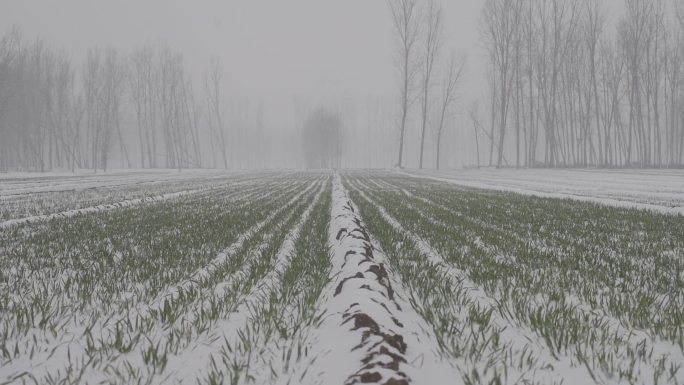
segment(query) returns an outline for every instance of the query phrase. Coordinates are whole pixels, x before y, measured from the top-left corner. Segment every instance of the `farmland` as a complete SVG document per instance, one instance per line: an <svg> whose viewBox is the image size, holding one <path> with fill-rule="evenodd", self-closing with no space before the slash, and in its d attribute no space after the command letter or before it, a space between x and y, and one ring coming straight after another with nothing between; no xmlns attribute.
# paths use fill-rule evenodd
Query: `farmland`
<svg viewBox="0 0 684 385"><path fill-rule="evenodd" d="M494 174L419 174L379 171L226 173L200 171L192 172L150 172L28 177L19 175L0 177L0 384L150 383L255 384L684 384L684 220L677 210L681 201L681 175L653 175L649 188L592 191L573 174L573 191L552 190L545 174L523 186ZM635 186L639 178L616 172L606 177ZM590 175L585 184L596 185Z"/></svg>

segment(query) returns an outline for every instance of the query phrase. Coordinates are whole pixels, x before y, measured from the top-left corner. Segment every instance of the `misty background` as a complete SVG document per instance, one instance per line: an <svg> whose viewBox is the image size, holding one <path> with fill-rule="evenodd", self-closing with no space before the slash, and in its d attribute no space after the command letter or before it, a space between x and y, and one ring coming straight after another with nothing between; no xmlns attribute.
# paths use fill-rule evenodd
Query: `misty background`
<svg viewBox="0 0 684 385"><path fill-rule="evenodd" d="M388 109L394 106L396 86L393 59L393 33L387 4L381 0L301 0L289 1L267 0L205 0L97 1L81 0L47 1L43 0L29 1L10 0L1 4L0 23L2 33L16 24L28 41L40 36L58 48L68 51L76 63L82 61L90 48L110 45L124 52L130 52L145 44L164 44L183 54L185 62L194 79L199 82L213 55L220 57L224 70L224 84L227 102L234 109L249 109L253 121L258 108L264 109L263 123L270 133L247 144L244 138L233 137L231 141L241 141L240 145L230 149L235 168L252 167L300 167L304 159L294 154L283 154L297 149L276 147L286 145L281 137L298 139L298 129L303 123L304 111L324 106L349 110L347 129L361 131L369 129L365 116L367 102L384 105ZM383 140L367 143L365 138L359 138L360 155L358 159L347 158L345 163L352 167L391 167L396 160L395 147L398 139L391 112L386 111L372 123ZM454 49L465 51L477 48L480 1L445 1L448 8L447 34ZM264 145L278 162L264 159ZM243 125L242 118L233 117L230 126ZM367 155L373 146L373 157Z"/></svg>
<svg viewBox="0 0 684 385"><path fill-rule="evenodd" d="M25 48L42 39L49 50L69 61L75 89L82 86L89 50L97 49L103 69L108 50L116 53L123 66L130 67L130 55L146 49L156 56L165 56L183 70L178 82L188 88L178 94L187 106L180 112L169 111L166 124L160 112L155 119L157 142L163 141L161 131L172 125L191 133L182 139L172 139L173 145L158 142L152 157L142 144L139 115L130 96L130 79L122 80L121 100L115 113L101 113L93 120L83 113L80 131L98 122L103 127L116 126L106 138L107 158L104 167L178 167L283 168L317 167L307 159L305 146L317 144L302 138L318 111L324 110L341 120L336 150L340 157L337 167L387 168L396 166L400 137L399 129L401 72L397 65L397 38L388 4L399 2L375 0L267 0L135 1L41 0L27 1L9 0L0 5L0 32L8 36L15 27ZM440 89L449 56L465 57L463 72L444 122L440 157L443 169L484 165L515 166L513 136L509 110L497 117L496 84L483 26L485 0L446 0L438 3L442 6L443 42L434 77L434 89L425 137L424 167L435 167L436 131ZM2 168L44 169L49 168L98 167L102 157L94 154L80 156L90 161L45 161L53 158L50 141L58 142L57 134L49 132L59 119L47 117L41 122L33 122L35 133L13 138L11 146L4 147ZM563 164L580 164L568 154L582 151L580 142L593 149L603 135L598 121L596 134L567 134L567 149L541 136L544 145L527 150L527 166L542 164L557 166L550 148L564 154ZM403 167L420 166L421 122L419 96L415 88L407 120ZM642 0L597 0L606 19L605 40L616 40L627 2L656 3ZM593 155L595 165L628 165L637 160L632 158L632 134L639 136L630 122L629 142L623 140L625 154L604 163L605 156ZM25 112L5 111L4 132L28 130L16 115L31 115L31 103L16 103ZM221 69L214 86L221 93L216 109L207 98L207 78L215 69ZM527 124L519 111L517 126L532 126L541 120L549 133L548 108L543 117L532 113ZM535 92L531 91L528 100L548 98L537 75ZM86 142L100 139L80 137L82 152L102 152ZM25 144L32 159L15 154L18 141ZM169 149L182 141L174 161L168 163ZM627 115L633 116L633 104L654 105L647 95L644 102L631 102ZM506 94L523 110L523 95L514 96L510 91ZM593 113L590 108L576 113L578 122ZM571 4L556 0L537 0L538 4ZM497 148L500 132L507 133L500 152ZM517 0L495 0L509 9ZM429 1L417 1L421 16ZM674 127L680 123L672 121L672 139L680 138ZM220 126L223 155L218 148L219 136L216 126ZM568 121L575 121L574 112L568 112ZM573 1L577 9L587 1ZM667 88L664 74L660 92ZM47 105L46 117L56 107ZM504 154L497 163L496 151ZM582 16L571 22L579 26ZM529 1L518 0L523 8Z"/></svg>

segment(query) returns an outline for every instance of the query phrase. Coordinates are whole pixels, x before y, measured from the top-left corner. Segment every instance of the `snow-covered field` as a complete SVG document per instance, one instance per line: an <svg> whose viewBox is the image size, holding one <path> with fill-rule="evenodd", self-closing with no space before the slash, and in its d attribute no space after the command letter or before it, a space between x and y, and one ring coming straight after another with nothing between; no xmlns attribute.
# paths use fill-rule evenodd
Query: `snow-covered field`
<svg viewBox="0 0 684 385"><path fill-rule="evenodd" d="M501 169L471 169L469 170L435 171L410 171L405 174L425 177L469 187L513 192L541 197L567 198L617 206L643 208L658 211L684 214L684 170L593 170L571 169Z"/></svg>
<svg viewBox="0 0 684 385"><path fill-rule="evenodd" d="M410 175L394 172L275 172L227 174L209 171L112 173L104 175L17 175L0 178L0 202L4 216L0 222L0 383L289 384L683 384L684 378L684 218L630 207L673 207L684 201L678 172L487 171ZM532 197L570 197L574 200Z"/></svg>
<svg viewBox="0 0 684 385"><path fill-rule="evenodd" d="M216 181L227 180L233 183L253 179L273 174L265 173L252 174L240 173L226 174L214 171L197 170L199 171L157 171L111 172L104 174L85 173L76 175L16 174L0 174L0 221L30 221L40 217L93 208L100 205L125 205L136 204L141 200L154 200L167 199L171 196L182 195L210 188L217 188L223 185Z"/></svg>

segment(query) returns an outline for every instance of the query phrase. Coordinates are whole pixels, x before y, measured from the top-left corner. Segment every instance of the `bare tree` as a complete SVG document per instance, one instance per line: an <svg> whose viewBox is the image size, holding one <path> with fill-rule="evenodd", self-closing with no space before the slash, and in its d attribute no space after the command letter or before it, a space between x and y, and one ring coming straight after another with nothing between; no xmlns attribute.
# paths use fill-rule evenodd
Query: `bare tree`
<svg viewBox="0 0 684 385"><path fill-rule="evenodd" d="M119 145L122 168L131 168L132 166L125 141L122 132L122 109L124 102L124 98L125 86L128 75L128 71L127 62L117 51L110 47L106 51L104 71L105 81L105 89L104 87L107 115L107 126L108 131L115 131ZM105 171L107 164L107 158L104 154L103 160L103 164ZM108 143L105 143L105 152L109 147Z"/></svg>
<svg viewBox="0 0 684 385"><path fill-rule="evenodd" d="M396 38L398 43L397 47L397 66L401 75L401 115L399 123L400 136L398 162L397 167L403 168L404 138L405 140L406 127L409 110L413 101L413 83L418 68L415 57L416 44L419 37L420 17L417 4L417 0L388 0L388 4L391 11Z"/></svg>
<svg viewBox="0 0 684 385"><path fill-rule="evenodd" d="M228 151L226 142L225 125L225 100L222 92L223 82L223 68L218 58L214 56L211 60L209 69L204 75L204 85L205 97L207 108L207 120L209 125L212 148L212 152L217 146L222 157L224 168L228 169Z"/></svg>
<svg viewBox="0 0 684 385"><path fill-rule="evenodd" d="M131 56L131 73L129 79L131 95L137 119L139 148L140 148L140 159L142 167L156 167L156 153L158 114L158 87L157 83L159 79L157 72L157 63L156 65L157 54L155 50L152 46L147 46L137 49Z"/></svg>
<svg viewBox="0 0 684 385"><path fill-rule="evenodd" d="M75 81L75 74L72 68L70 60L66 54L62 54L58 59L55 73L53 103L52 115L50 121L56 137L55 150L55 160L58 166L63 167L65 163L69 169L74 170L77 157L79 152L79 135L80 123L76 114L78 108L73 106L76 101L75 89L74 85Z"/></svg>
<svg viewBox="0 0 684 385"><path fill-rule="evenodd" d="M306 118L302 128L302 144L306 169L338 169L341 165L341 159L342 151L341 144L343 140L343 121L339 113L335 113L322 108L318 108Z"/></svg>
<svg viewBox="0 0 684 385"><path fill-rule="evenodd" d="M421 139L420 148L419 169L423 168L425 140L428 123L429 110L432 84L432 80L434 69L440 54L443 38L442 10L440 5L433 0L430 0L427 11L424 17L424 40L422 66L421 93L422 110L421 123Z"/></svg>
<svg viewBox="0 0 684 385"><path fill-rule="evenodd" d="M672 42L666 52L670 52L668 71L670 94L669 134L667 140L669 145L670 161L669 159L670 166L682 165L684 161L684 69L684 0L674 0L674 26L671 38Z"/></svg>
<svg viewBox="0 0 684 385"><path fill-rule="evenodd" d="M476 165L479 170L480 166L480 159L479 140L479 136L478 132L482 130L486 133L486 129L485 131L480 123L479 114L479 106L475 101L468 110L468 114L471 120L473 127L473 132L475 140L476 148Z"/></svg>
<svg viewBox="0 0 684 385"><path fill-rule="evenodd" d="M436 168L440 170L440 160L443 131L446 118L449 113L449 111L456 99L457 93L457 87L462 77L465 67L465 57L461 56L457 57L452 55L448 65L447 74L443 84L441 103L440 118L437 130ZM479 161L479 154L478 156L478 163Z"/></svg>
<svg viewBox="0 0 684 385"><path fill-rule="evenodd" d="M187 80L186 85L184 103L188 124L190 128L191 141L193 153L192 162L195 167L202 167L203 163L201 152L201 142L200 127L202 118L205 114L199 101L195 94L192 80Z"/></svg>
<svg viewBox="0 0 684 385"><path fill-rule="evenodd" d="M125 63L115 49L108 47L103 54L99 49L90 50L86 59L85 70L83 78L85 103L85 112L89 138L91 157L91 167L106 171L108 166L112 148L115 140L119 140L119 144L122 166L130 166L130 161L121 130L121 117L125 85L127 73Z"/></svg>
<svg viewBox="0 0 684 385"><path fill-rule="evenodd" d="M559 104L563 95L562 80L563 70L572 48L572 37L576 30L578 8L574 0L544 0L539 7L539 42L540 46L537 50L537 75L539 86L539 92L543 109L544 132L546 140L546 153L545 160L548 165L553 166L558 165L561 139L558 132L560 128L559 111Z"/></svg>
<svg viewBox="0 0 684 385"><path fill-rule="evenodd" d="M614 43L607 41L603 41L601 50L603 53L600 63L601 74L600 79L600 93L603 99L601 116L601 124L604 140L603 138L605 165L616 165L620 162L618 155L622 135L621 131L616 132L615 126L619 126L622 120L620 108L622 101L625 63L622 55L617 55Z"/></svg>
<svg viewBox="0 0 684 385"><path fill-rule="evenodd" d="M493 135L493 133L484 128L480 122L479 115L479 110L477 104L474 104L469 110L468 112L472 122L475 133L478 157L478 168L479 166L479 142L477 142L478 135L477 132L482 131L489 140L491 145L499 152L502 151L496 146L499 146ZM509 163L505 155L502 155L502 160L505 165L509 167Z"/></svg>
<svg viewBox="0 0 684 385"><path fill-rule="evenodd" d="M159 63L159 80L157 84L158 88L160 112L163 142L164 142L166 165L167 168L181 168L182 149L184 145L179 131L178 112L179 100L183 79L182 56L173 52L168 48L164 48L160 54Z"/></svg>
<svg viewBox="0 0 684 385"><path fill-rule="evenodd" d="M83 123L85 112L85 104L83 96L75 90L74 82L72 82L71 99L70 108L68 112L68 131L65 140L69 143L68 148L68 152L71 159L69 166L72 172L77 168L84 168L84 163L82 151L83 147L82 137Z"/></svg>
<svg viewBox="0 0 684 385"><path fill-rule="evenodd" d="M102 70L101 55L99 51L90 49L88 52L83 69L82 82L84 89L86 124L86 140L89 146L89 163L92 168L98 169L98 155L100 143L100 137L102 129L98 126L101 124L101 113L100 99Z"/></svg>
<svg viewBox="0 0 684 385"><path fill-rule="evenodd" d="M593 104L596 132L598 143L598 152L599 164L605 164L603 140L604 136L601 132L601 100L598 89L598 69L599 55L598 51L606 25L606 16L604 11L601 7L599 0L584 0L585 18L582 29L584 40L588 55L587 59L589 68L591 88L590 86L591 97L585 99L587 111L587 116L591 116L591 109ZM585 167L587 162L585 158Z"/></svg>
<svg viewBox="0 0 684 385"><path fill-rule="evenodd" d="M194 102L194 97L190 78L186 72L182 55L172 51L168 48L164 48L161 52L159 57L157 90L161 125L165 151L166 167L171 168L186 168L192 166L199 166L200 162L197 147L198 140L196 139L198 111Z"/></svg>
<svg viewBox="0 0 684 385"><path fill-rule="evenodd" d="M0 170L6 170L9 166L12 157L11 152L16 151L12 146L17 143L16 132L10 130L7 114L10 103L19 89L19 84L20 78L17 64L21 59L22 54L21 41L21 34L17 27L12 29L0 39L0 137L4 138L0 142Z"/></svg>
<svg viewBox="0 0 684 385"><path fill-rule="evenodd" d="M620 43L627 65L629 113L629 122L626 159L627 164L631 164L633 160L633 145L636 140L636 146L639 146L639 137L643 136L644 119L643 106L643 83L645 56L649 46L648 35L650 13L652 8L650 0L625 0L626 12L620 23Z"/></svg>
<svg viewBox="0 0 684 385"><path fill-rule="evenodd" d="M520 27L523 5L522 0L487 0L484 5L482 17L483 23L482 36L489 54L488 56L492 61L493 79L496 83L496 95L495 104L491 107L497 111L492 114L498 124L498 147L497 167L501 167L504 156L503 151L513 85L513 75L515 55L515 44Z"/></svg>

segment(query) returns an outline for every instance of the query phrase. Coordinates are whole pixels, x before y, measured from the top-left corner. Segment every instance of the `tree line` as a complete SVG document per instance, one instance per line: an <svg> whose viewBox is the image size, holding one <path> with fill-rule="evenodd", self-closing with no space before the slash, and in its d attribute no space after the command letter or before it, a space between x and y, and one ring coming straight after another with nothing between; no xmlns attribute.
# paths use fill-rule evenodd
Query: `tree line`
<svg viewBox="0 0 684 385"><path fill-rule="evenodd" d="M222 67L218 59L213 59L204 74L201 85L197 87L187 69L182 55L163 45L142 46L129 54L122 53L111 47L90 49L81 62L75 64L70 54L56 49L40 38L27 42L18 28L13 28L0 39L0 170L17 169L41 171L56 169L84 169L105 170L112 167L177 168L229 166L226 115L227 108L222 81ZM202 156L202 141L210 143L210 156ZM124 120L133 115L134 124ZM127 137L134 131L136 139ZM114 157L121 163L111 164Z"/></svg>
<svg viewBox="0 0 684 385"><path fill-rule="evenodd" d="M471 127L460 126L460 131L471 130L477 152L477 164L501 167L683 167L684 160L684 0L622 0L623 7L614 20L606 2L601 0L486 0L481 11L480 32L486 60L486 91L464 110ZM464 66L462 58L447 60L443 56L442 8L433 0L388 0L396 42L395 59L400 85L397 126L399 135L398 167L405 167L406 136L412 112L416 105L420 155L418 167L425 167L426 132L432 131L436 137L436 161L432 163L438 168L444 119L451 111Z"/></svg>
<svg viewBox="0 0 684 385"><path fill-rule="evenodd" d="M163 44L139 46L131 52L104 47L90 49L77 59L70 53L56 48L43 38L26 39L18 28L13 28L0 37L0 171L17 170L35 171L128 168L215 168L234 169L274 167L279 168L314 167L312 159L327 151L332 153L334 161L322 162L337 167L392 167L387 138L393 134L390 120L394 110L384 97L370 95L359 105L358 100L350 97L325 100L313 95L293 95L290 104L281 105L274 123L269 122L269 105L262 97L255 101L244 95L230 94L224 65L218 57L209 58L199 73L193 73L180 53ZM323 131L328 127L312 117L321 106L338 121L339 125L322 139L310 134L312 125L319 125ZM321 143L328 145L332 137L337 146L311 149ZM289 107L292 113L292 122L286 113Z"/></svg>
<svg viewBox="0 0 684 385"><path fill-rule="evenodd" d="M436 137L435 146L435 167L440 168L442 141L447 118L451 113L457 98L457 87L465 70L465 56L454 53L446 57L444 50L444 36L443 9L438 1L432 0L426 3L419 0L386 0L391 13L396 47L395 56L396 67L400 80L400 99L398 124L399 130L399 145L397 167L401 168L405 166L404 158L409 117L413 104L419 104L420 141L419 146L419 168L423 168L426 162L425 155L426 140L429 129L433 131Z"/></svg>
<svg viewBox="0 0 684 385"><path fill-rule="evenodd" d="M622 13L612 23L604 1L599 0L487 0L482 11L481 27L482 39L487 53L488 73L487 104L490 115L483 121L476 112L471 113L474 126L479 126L489 139L489 164L499 167L682 167L684 162L684 3L680 0L624 0Z"/></svg>
<svg viewBox="0 0 684 385"><path fill-rule="evenodd" d="M462 115L468 118L457 127L460 137L467 131L474 141L478 166L515 167L683 167L684 159L684 0L622 0L622 9L613 15L603 0L485 0L479 27L487 71L482 96L469 104ZM286 164L295 167L305 163L302 136L282 128L266 132L263 100L252 112L250 102L239 102L229 109L222 62L216 57L209 61L198 80L192 77L181 54L164 45L146 45L126 53L110 47L91 48L79 61L40 38L28 41L16 27L0 37L0 170L17 169L45 171L53 169L166 168L212 167L232 168L249 156L273 158L269 164L283 165L283 159L303 158ZM341 116L346 134L340 136L343 164L406 167L407 143L418 158L417 167L441 167L459 144L444 142L450 136L465 67L465 57L445 49L444 14L438 0L387 0L395 41L394 57L399 81L398 103L390 107L380 100L368 99L365 110L350 105ZM295 125L305 123L307 107L294 98ZM399 139L398 150L387 138L393 122ZM395 152L395 160L385 158L388 151Z"/></svg>

